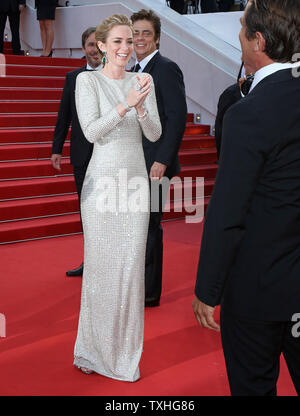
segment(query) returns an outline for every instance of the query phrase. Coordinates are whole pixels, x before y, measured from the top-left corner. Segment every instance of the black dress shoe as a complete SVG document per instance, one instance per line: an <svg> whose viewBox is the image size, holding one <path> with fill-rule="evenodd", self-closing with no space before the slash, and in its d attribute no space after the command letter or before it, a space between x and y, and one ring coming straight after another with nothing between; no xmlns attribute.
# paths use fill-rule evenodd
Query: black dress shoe
<svg viewBox="0 0 300 416"><path fill-rule="evenodd" d="M69 277L75 277L82 276L83 274L83 262L80 267L76 268L77 269L67 271L66 274Z"/></svg>
<svg viewBox="0 0 300 416"><path fill-rule="evenodd" d="M145 307L156 307L160 305L160 299L152 298L145 298Z"/></svg>

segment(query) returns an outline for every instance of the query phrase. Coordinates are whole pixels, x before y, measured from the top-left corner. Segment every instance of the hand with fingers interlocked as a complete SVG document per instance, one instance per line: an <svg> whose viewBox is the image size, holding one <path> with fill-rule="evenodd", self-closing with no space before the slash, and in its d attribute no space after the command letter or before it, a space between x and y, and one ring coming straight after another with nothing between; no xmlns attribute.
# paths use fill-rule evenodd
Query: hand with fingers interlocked
<svg viewBox="0 0 300 416"><path fill-rule="evenodd" d="M216 323L214 319L214 315L215 307L210 306L202 302L195 296L195 297L192 304L193 308L194 314L199 324L204 327L210 329L217 331L220 331L220 326Z"/></svg>
<svg viewBox="0 0 300 416"><path fill-rule="evenodd" d="M149 75L148 74L142 77L141 78L138 74L137 77L135 86L131 88L126 99L126 101L129 107L135 107L138 113L143 113L144 111L143 104L146 98L150 91L151 87L151 79Z"/></svg>

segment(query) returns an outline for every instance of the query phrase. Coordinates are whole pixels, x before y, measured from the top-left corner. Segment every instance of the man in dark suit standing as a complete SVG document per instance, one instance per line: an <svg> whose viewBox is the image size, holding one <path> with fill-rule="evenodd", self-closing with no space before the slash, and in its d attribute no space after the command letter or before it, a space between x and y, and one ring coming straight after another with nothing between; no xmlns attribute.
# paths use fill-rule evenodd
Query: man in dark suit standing
<svg viewBox="0 0 300 416"><path fill-rule="evenodd" d="M244 63L242 63L238 76L237 82L234 84L226 88L220 96L218 101L217 112L215 122L215 139L217 151L218 158L219 160L221 149L222 134L223 128L222 130L223 120L226 112L229 108L243 97L248 94L249 90L251 86L253 77L251 68L244 68ZM242 69L244 69L245 76L241 77Z"/></svg>
<svg viewBox="0 0 300 416"><path fill-rule="evenodd" d="M193 307L196 318L201 326L217 330L221 329L222 343L232 395L276 395L276 384L279 372L280 354L284 354L296 391L300 395L300 214L300 113L299 100L300 90L299 63L293 63L300 49L300 0L250 0L244 12L240 34L243 61L255 69L254 81L247 96L232 106L225 114L220 161L214 189L208 208L202 239ZM214 320L214 308L221 303L221 326Z"/></svg>
<svg viewBox="0 0 300 416"><path fill-rule="evenodd" d="M96 70L101 67L101 55L96 44L95 34L96 28L92 27L86 30L82 35L82 48L87 60L87 64L80 68L67 73L58 114L53 140L51 161L54 168L60 171L61 167L61 157L63 146L69 130L70 124L72 123L70 143L70 157L74 170L74 175L79 201L80 199L83 182L89 161L92 154L93 145L87 141L81 129L77 114L75 102L75 88L77 75L82 72L88 70ZM66 272L67 276L82 276L83 272L83 262L78 268Z"/></svg>
<svg viewBox="0 0 300 416"><path fill-rule="evenodd" d="M143 146L147 170L151 181L160 180L165 176L170 179L180 172L178 153L185 129L187 116L187 110L184 81L182 72L176 63L161 55L158 50L160 38L161 24L159 17L151 10L147 11L143 9L131 16L134 30L134 47L137 59L134 71L150 73L154 81L158 110L162 127L162 134L159 140L153 144L143 136ZM163 242L163 234L161 223L163 212L163 203L161 200L159 212L150 212L150 218L146 254L146 265L145 276L146 296L145 305L151 307L159 306L162 286Z"/></svg>
<svg viewBox="0 0 300 416"><path fill-rule="evenodd" d="M11 31L12 39L12 47L14 55L21 55L21 48L19 32L20 20L20 14L26 6L26 0L1 0L0 5L0 53L3 53L3 41L4 33L6 22L8 16Z"/></svg>

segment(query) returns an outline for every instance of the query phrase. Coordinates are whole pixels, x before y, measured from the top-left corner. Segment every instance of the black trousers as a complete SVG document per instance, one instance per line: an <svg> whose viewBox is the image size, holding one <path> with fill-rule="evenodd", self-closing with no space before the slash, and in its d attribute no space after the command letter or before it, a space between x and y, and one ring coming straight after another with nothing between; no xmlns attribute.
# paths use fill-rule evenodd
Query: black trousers
<svg viewBox="0 0 300 416"><path fill-rule="evenodd" d="M81 194L83 183L88 165L88 162L87 164L80 166L73 166L73 170L76 187L77 192L78 196L79 204L80 216L81 218L81 206L80 202L81 198Z"/></svg>
<svg viewBox="0 0 300 416"><path fill-rule="evenodd" d="M0 12L0 53L3 53L3 41L4 33L6 22L8 16L12 37L12 45L13 53L19 55L20 55L21 51L20 39L19 35L20 19L20 13L19 11L17 12L10 12L6 13Z"/></svg>
<svg viewBox="0 0 300 416"><path fill-rule="evenodd" d="M151 198L151 207L148 232L146 250L145 279L145 295L146 299L151 299L160 300L162 289L163 256L163 230L161 225L161 221L163 216L163 210L168 193L169 187L168 179L163 186L157 182L152 184L150 180Z"/></svg>
<svg viewBox="0 0 300 416"><path fill-rule="evenodd" d="M282 352L285 359L294 385L298 395L300 395L300 336L296 337L292 330L296 322L277 322L259 321L240 318L225 312L221 310L221 332L222 342L231 394L234 396L277 396L277 391L276 387L280 366L280 356Z"/></svg>

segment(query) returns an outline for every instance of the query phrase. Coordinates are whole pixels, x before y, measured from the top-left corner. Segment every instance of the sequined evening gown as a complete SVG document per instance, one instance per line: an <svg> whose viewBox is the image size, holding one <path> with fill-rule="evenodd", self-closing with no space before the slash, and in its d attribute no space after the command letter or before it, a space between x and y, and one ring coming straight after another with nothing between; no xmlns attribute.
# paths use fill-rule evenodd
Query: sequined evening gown
<svg viewBox="0 0 300 416"><path fill-rule="evenodd" d="M139 365L142 351L144 330L144 280L145 252L149 218L149 188L138 183L148 184L148 180L142 145L142 131L149 140L154 141L158 140L161 134L161 127L157 108L153 80L151 91L145 101L148 114L143 121L138 120L136 110L133 109L121 118L115 107L126 98L130 89L136 82L136 73L125 73L125 79L115 80L107 77L99 71L85 71L77 77L75 97L78 116L83 131L87 139L95 145L84 181L81 198L81 209L84 237L84 268L78 329L74 352L74 366L85 367L105 376L124 381L136 381L140 378Z"/></svg>

